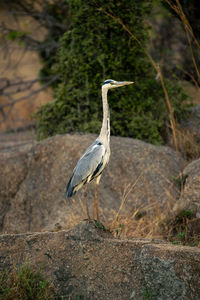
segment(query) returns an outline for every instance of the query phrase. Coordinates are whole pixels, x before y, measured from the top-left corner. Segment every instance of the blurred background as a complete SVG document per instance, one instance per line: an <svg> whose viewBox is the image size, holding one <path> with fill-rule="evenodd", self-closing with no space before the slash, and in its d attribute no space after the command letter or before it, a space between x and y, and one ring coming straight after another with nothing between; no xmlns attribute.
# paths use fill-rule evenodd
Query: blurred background
<svg viewBox="0 0 200 300"><path fill-rule="evenodd" d="M32 119L32 114L43 104L52 100L52 95L51 88L46 88L41 85L39 81L39 73L41 66L39 51L39 45L45 38L47 31L45 27L34 17L31 11L26 12L26 6L29 3L25 1L0 1L0 17L1 23L0 46L0 111L1 115L0 120L0 132L7 132L21 130L34 126L34 122ZM22 40L27 38L27 41Z"/></svg>

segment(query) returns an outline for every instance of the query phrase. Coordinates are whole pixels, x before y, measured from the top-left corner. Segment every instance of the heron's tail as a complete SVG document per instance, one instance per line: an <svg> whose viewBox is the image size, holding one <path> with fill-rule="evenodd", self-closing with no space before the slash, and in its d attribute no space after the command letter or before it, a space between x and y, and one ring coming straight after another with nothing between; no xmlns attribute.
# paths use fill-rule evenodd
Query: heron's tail
<svg viewBox="0 0 200 300"><path fill-rule="evenodd" d="M74 192L74 188L71 184L72 177L71 177L67 185L66 190L66 196L67 198L72 197L75 193Z"/></svg>

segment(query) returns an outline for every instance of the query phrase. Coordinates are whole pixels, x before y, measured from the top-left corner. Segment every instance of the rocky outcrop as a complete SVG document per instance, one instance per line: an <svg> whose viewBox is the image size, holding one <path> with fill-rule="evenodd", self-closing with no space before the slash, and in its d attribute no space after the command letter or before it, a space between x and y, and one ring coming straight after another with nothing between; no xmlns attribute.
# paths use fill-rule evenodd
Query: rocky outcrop
<svg viewBox="0 0 200 300"><path fill-rule="evenodd" d="M179 209L183 210L189 210L198 218L200 218L200 159L196 160L195 160L187 165L183 172L182 176L183 186L179 202L177 204L177 208L179 205ZM176 209L176 205L174 208Z"/></svg>
<svg viewBox="0 0 200 300"><path fill-rule="evenodd" d="M181 122L180 127L181 128L185 130L186 133L188 131L195 139L199 144L200 140L200 105L196 105L190 108L190 116L185 120ZM198 98L199 100L199 96L198 94Z"/></svg>
<svg viewBox="0 0 200 300"><path fill-rule="evenodd" d="M9 233L29 232L49 230L54 230L55 224L59 227L70 228L74 223L85 218L82 191L78 192L74 200L65 200L65 192L66 184L70 177L73 169L84 150L92 143L96 136L92 135L59 135L37 143L29 141L11 147L7 144L0 149L0 192L1 214L0 228L2 232ZM158 147L141 141L128 138L112 137L111 142L111 157L109 165L103 174L99 188L99 202L101 218L113 218L123 201L124 205L121 213L126 215L139 208L142 210L146 209L149 215L157 208L164 209L178 200L180 192L176 179L183 168L184 162L180 155L168 147ZM89 206L92 207L94 185L90 184L88 190Z"/></svg>
<svg viewBox="0 0 200 300"><path fill-rule="evenodd" d="M0 231L3 229L4 219L9 209L12 200L15 196L20 188L20 187L26 176L28 168L26 162L26 156L36 142L33 139L32 135L28 134L1 134L0 139Z"/></svg>
<svg viewBox="0 0 200 300"><path fill-rule="evenodd" d="M43 277L51 281L54 288L55 296L59 297L63 296L63 299L76 299L76 296L85 299L111 300L116 299L120 300L129 299L140 300L144 299L161 300L196 300L200 299L200 248L182 247L153 241L136 239L132 240L121 240L113 239L111 234L95 227L93 223L82 222L71 231L49 232L29 234L5 235L0 235L0 270L11 268L17 264L21 265L29 263L32 269L38 270L42 266Z"/></svg>

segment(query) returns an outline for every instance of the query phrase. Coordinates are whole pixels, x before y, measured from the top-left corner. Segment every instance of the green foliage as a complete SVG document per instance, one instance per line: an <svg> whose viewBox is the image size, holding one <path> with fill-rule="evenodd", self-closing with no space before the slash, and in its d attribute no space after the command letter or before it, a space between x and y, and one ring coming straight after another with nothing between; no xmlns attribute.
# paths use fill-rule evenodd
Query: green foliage
<svg viewBox="0 0 200 300"><path fill-rule="evenodd" d="M169 238L169 239L174 245L181 244L186 245L195 246L199 245L200 239L200 235L199 231L200 225L200 220L197 218L195 213L188 209L184 209L172 218L167 220L164 226L164 231L168 232L170 233Z"/></svg>
<svg viewBox="0 0 200 300"><path fill-rule="evenodd" d="M119 234L120 235L124 229L124 224L119 223L118 227L120 227L115 230L115 231L117 235Z"/></svg>
<svg viewBox="0 0 200 300"><path fill-rule="evenodd" d="M55 89L55 102L44 105L35 116L37 123L37 134L39 139L60 133L73 132L93 132L98 133L101 127L102 113L101 93L100 86L105 79L111 78L117 80L131 80L135 82L133 86L121 88L109 92L108 97L111 110L111 134L137 138L156 144L163 143L166 133L166 125L169 120L163 93L160 83L155 79L156 74L149 60L140 47L117 22L103 12L105 10L121 19L126 25L142 43L146 48L147 35L143 23L144 18L150 13L152 1L127 1L123 0L99 1L68 0L68 31L62 36L58 63L54 65L53 72L60 74L60 82ZM182 104L186 97L177 85L166 81L167 89L177 118L181 117L184 111Z"/></svg>
<svg viewBox="0 0 200 300"><path fill-rule="evenodd" d="M154 298L155 294L156 293L152 292L150 288L146 287L147 288L143 288L143 300L152 300L150 299Z"/></svg>
<svg viewBox="0 0 200 300"><path fill-rule="evenodd" d="M21 38L29 33L27 32L20 31L14 30L12 30L8 33L7 38L7 39L13 41L17 39Z"/></svg>
<svg viewBox="0 0 200 300"><path fill-rule="evenodd" d="M183 190L187 177L187 175L181 174L177 177L172 178L174 182L176 182L179 189L181 191Z"/></svg>
<svg viewBox="0 0 200 300"><path fill-rule="evenodd" d="M194 215L192 211L188 210L183 210L182 213L183 218L187 219L185 218L192 219L190 218L194 217Z"/></svg>
<svg viewBox="0 0 200 300"><path fill-rule="evenodd" d="M25 47L26 45L26 41L25 43L24 38L30 33L28 32L23 31L11 30L7 35L6 39L9 40L14 41L18 41L18 43L21 47Z"/></svg>
<svg viewBox="0 0 200 300"><path fill-rule="evenodd" d="M43 279L40 271L35 272L30 269L29 265L24 265L26 266L21 267L17 270L15 269L10 272L8 271L0 274L0 299L5 300L49 300L54 298L50 294L49 282Z"/></svg>
<svg viewBox="0 0 200 300"><path fill-rule="evenodd" d="M108 231L107 230L103 224L98 221L95 220L94 223L95 227L104 231Z"/></svg>

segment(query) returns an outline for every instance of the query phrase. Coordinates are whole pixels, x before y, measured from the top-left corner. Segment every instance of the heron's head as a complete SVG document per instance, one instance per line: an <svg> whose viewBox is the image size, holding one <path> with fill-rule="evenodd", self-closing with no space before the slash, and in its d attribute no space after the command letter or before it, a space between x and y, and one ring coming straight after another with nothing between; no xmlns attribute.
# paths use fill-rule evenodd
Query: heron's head
<svg viewBox="0 0 200 300"><path fill-rule="evenodd" d="M105 80L102 86L102 88L106 88L107 90L110 89L120 87L125 85L129 85L134 83L133 82L127 81L117 81L110 79L106 79L108 80Z"/></svg>

